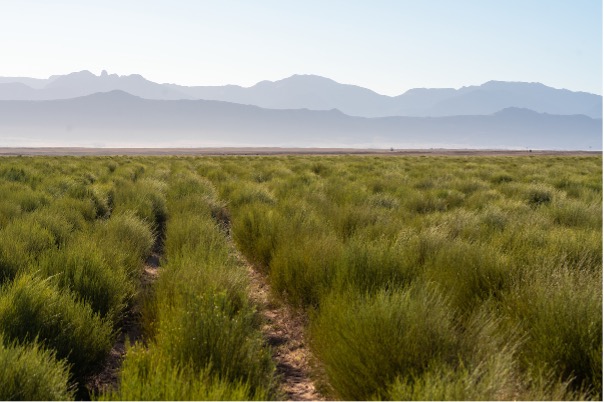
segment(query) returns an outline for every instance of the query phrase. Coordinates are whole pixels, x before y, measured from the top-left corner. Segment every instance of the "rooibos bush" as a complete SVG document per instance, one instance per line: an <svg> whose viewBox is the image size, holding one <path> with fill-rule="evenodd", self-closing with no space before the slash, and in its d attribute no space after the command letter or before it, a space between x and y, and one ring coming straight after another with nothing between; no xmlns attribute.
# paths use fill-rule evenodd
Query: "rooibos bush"
<svg viewBox="0 0 604 402"><path fill-rule="evenodd" d="M129 300L134 295L134 286L123 269L106 260L99 246L93 241L82 235L66 247L46 254L39 260L39 267L42 273L47 276L53 276L53 281L59 284L59 286L75 293L79 300L83 300L90 305L92 309L103 317L107 317L113 324L117 324Z"/></svg>
<svg viewBox="0 0 604 402"><path fill-rule="evenodd" d="M330 384L339 398L365 400L377 395L383 399L387 386L398 376L407 377L419 375L434 362L451 360L454 356L456 342L451 312L445 299L433 290L415 286L404 290L381 291L372 295L361 296L357 293L336 294L324 300L311 325L311 343L317 355L323 364Z"/></svg>
<svg viewBox="0 0 604 402"><path fill-rule="evenodd" d="M0 324L6 340L27 343L36 339L45 346L55 350L57 358L66 360L72 364L72 372L78 380L90 373L102 362L112 345L112 335L111 324L94 313L88 305L76 301L69 292L60 291L49 283L49 279L43 280L28 274L17 277L13 282L3 285L0 291Z"/></svg>
<svg viewBox="0 0 604 402"><path fill-rule="evenodd" d="M69 384L69 369L65 361L56 360L53 352L42 347L36 342L26 345L20 345L14 342L5 343L0 334L0 399L5 400L72 400L75 394Z"/></svg>

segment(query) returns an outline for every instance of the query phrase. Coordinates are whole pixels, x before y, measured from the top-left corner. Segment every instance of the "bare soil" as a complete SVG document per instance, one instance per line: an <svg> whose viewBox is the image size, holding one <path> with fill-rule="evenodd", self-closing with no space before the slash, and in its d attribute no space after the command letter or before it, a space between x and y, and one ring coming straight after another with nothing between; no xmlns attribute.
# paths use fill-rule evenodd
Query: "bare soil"
<svg viewBox="0 0 604 402"><path fill-rule="evenodd" d="M294 148L260 147L190 148L97 148L75 147L0 147L0 156L34 156L38 155L55 156L104 156L125 155L158 156L181 155L200 156L223 155L381 155L404 156L520 156L524 155L537 156L591 156L602 155L602 151L563 151L541 150L499 150L477 149L395 149L391 151L387 149L330 148Z"/></svg>
<svg viewBox="0 0 604 402"><path fill-rule="evenodd" d="M303 313L294 311L288 306L272 297L266 276L259 272L250 264L244 261L247 267L250 280L250 299L257 307L263 319L264 324L261 330L267 343L273 348L273 360L275 361L280 382L279 386L281 393L287 400L298 401L326 400L317 390L311 376L312 367L317 364L313 359L306 343L304 329L307 323L307 319Z"/></svg>

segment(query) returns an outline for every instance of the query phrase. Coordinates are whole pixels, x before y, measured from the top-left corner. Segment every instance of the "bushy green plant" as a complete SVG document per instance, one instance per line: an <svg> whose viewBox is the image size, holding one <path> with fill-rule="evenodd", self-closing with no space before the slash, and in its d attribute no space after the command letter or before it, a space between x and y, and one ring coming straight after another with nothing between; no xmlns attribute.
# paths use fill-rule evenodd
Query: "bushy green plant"
<svg viewBox="0 0 604 402"><path fill-rule="evenodd" d="M73 400L74 392L69 383L69 370L66 362L56 360L54 352L45 349L35 342L25 346L12 342L5 342L0 333L0 400Z"/></svg>
<svg viewBox="0 0 604 402"><path fill-rule="evenodd" d="M119 376L119 388L100 395L99 400L268 400L270 395L263 390L251 391L249 385L244 382L233 383L219 378L219 376L212 374L210 366L199 371L192 369L190 365L174 363L172 359L156 349L148 350L142 345L138 344L132 348L129 348Z"/></svg>
<svg viewBox="0 0 604 402"><path fill-rule="evenodd" d="M413 254L411 242L394 240L386 238L368 238L364 236L355 236L346 243L343 253L343 265L338 273L338 282L345 287L351 286L362 292L368 292L391 287L397 288L408 284L417 277L421 269Z"/></svg>
<svg viewBox="0 0 604 402"><path fill-rule="evenodd" d="M323 365L330 384L338 398L353 400L366 400L376 395L381 398L386 397L385 388L398 377L409 378L420 375L432 365L454 359L456 342L452 313L446 300L436 290L416 286L403 290L381 291L372 295L361 295L357 293L335 294L325 300L311 323L311 340L313 348Z"/></svg>
<svg viewBox="0 0 604 402"><path fill-rule="evenodd" d="M53 236L56 246L60 247L64 245L76 230L77 225L68 218L68 214L64 211L61 211L56 208L45 207L37 210L25 217L24 220L28 224L32 226L37 225L49 231Z"/></svg>
<svg viewBox="0 0 604 402"><path fill-rule="evenodd" d="M120 213L128 210L132 211L140 218L151 224L154 230L158 230L165 222L167 214L165 194L166 188L165 183L151 178L145 178L132 183L126 183L116 188L114 198L114 213Z"/></svg>
<svg viewBox="0 0 604 402"><path fill-rule="evenodd" d="M92 235L98 244L102 253L107 261L110 262L113 270L124 270L131 279L138 279L141 273L141 268L143 262L151 252L155 243L157 234L154 234L150 223L143 220L130 211L121 213L113 214L111 218L101 222L95 227Z"/></svg>
<svg viewBox="0 0 604 402"><path fill-rule="evenodd" d="M498 297L517 280L518 274L507 258L496 250L487 246L480 246L459 240L454 240L449 242L429 257L424 273L426 281L433 282L439 285L443 292L449 296L453 305L461 312L471 311L474 306L492 297Z"/></svg>
<svg viewBox="0 0 604 402"><path fill-rule="evenodd" d="M293 238L291 243L283 243L276 251L270 263L270 278L273 291L279 294L283 294L288 301L295 306L302 307L317 306L322 298L336 282L343 261L341 244L335 236L321 235L315 237L302 236Z"/></svg>
<svg viewBox="0 0 604 402"><path fill-rule="evenodd" d="M272 257L280 235L281 229L276 223L281 217L273 210L265 205L247 205L237 212L233 219L232 228L234 238L237 244L249 259L260 267L265 269L270 265Z"/></svg>
<svg viewBox="0 0 604 402"><path fill-rule="evenodd" d="M53 277L53 281L61 287L74 292L79 299L90 305L94 312L98 313L103 317L108 318L110 322L117 324L134 292L134 286L127 276L126 272L121 267L112 266L112 262L106 260L98 244L91 239L80 235L65 248L47 253L40 259L37 267L42 275Z"/></svg>
<svg viewBox="0 0 604 402"><path fill-rule="evenodd" d="M0 283L15 277L19 271L24 270L28 265L36 260L40 254L55 247L55 239L50 231L35 222L29 222L25 220L17 220L12 222L0 230Z"/></svg>
<svg viewBox="0 0 604 402"><path fill-rule="evenodd" d="M595 273L580 266L555 265L542 267L526 273L526 280L511 290L505 299L504 304L510 324L518 326L527 336L520 360L527 370L544 371L552 370L555 376L571 382L575 389L584 389L592 393L592 397L600 398L602 390L602 280L601 273Z"/></svg>
<svg viewBox="0 0 604 402"><path fill-rule="evenodd" d="M61 291L52 285L48 279L43 280L29 274L25 274L16 278L13 282L5 284L0 289L0 325L6 341L16 341L20 343L32 342L36 339L46 347L55 350L57 359L66 359L72 366L72 372L76 379L81 379L99 366L112 346L112 335L111 324L94 313L87 304L77 302L70 292Z"/></svg>
<svg viewBox="0 0 604 402"><path fill-rule="evenodd" d="M160 322L155 339L156 343L155 347L160 349L175 362L181 364L192 364L197 371L209 365L214 373L225 379L235 382L239 381L248 382L252 390L261 389L269 389L273 367L269 356L262 346L262 339L251 330L258 324L253 310L247 306L238 306L232 303L225 292L217 293L207 291L197 294L174 295L173 305L159 310L158 318Z"/></svg>

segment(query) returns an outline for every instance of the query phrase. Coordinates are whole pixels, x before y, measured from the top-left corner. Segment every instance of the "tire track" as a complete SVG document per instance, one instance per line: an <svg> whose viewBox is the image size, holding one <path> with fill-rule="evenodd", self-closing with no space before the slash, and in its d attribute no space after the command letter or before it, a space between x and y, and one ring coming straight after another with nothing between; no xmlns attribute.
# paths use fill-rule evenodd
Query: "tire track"
<svg viewBox="0 0 604 402"><path fill-rule="evenodd" d="M318 391L311 377L313 359L306 342L304 332L307 320L303 313L296 313L288 306L271 298L270 288L264 275L256 270L242 256L238 256L247 267L250 280L250 300L257 305L264 322L262 329L266 342L273 348L273 358L276 364L281 393L287 400L296 401L327 400Z"/></svg>

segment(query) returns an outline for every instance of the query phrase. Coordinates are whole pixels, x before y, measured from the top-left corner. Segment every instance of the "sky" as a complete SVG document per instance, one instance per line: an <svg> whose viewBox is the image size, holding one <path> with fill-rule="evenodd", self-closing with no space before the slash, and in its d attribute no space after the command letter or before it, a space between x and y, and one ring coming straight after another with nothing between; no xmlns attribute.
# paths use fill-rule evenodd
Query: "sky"
<svg viewBox="0 0 604 402"><path fill-rule="evenodd" d="M290 1L284 0L146 0L60 1L0 0L0 76L23 76L45 78L51 75L88 70L98 75L103 70L121 75L140 74L151 81L187 85L235 85L250 86L262 80L279 80L295 74L316 74L344 83L362 86L392 97L416 87L458 87L481 84L490 80L540 82L553 87L602 94L602 1L598 0L307 0Z"/></svg>

